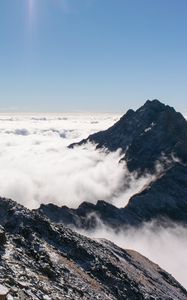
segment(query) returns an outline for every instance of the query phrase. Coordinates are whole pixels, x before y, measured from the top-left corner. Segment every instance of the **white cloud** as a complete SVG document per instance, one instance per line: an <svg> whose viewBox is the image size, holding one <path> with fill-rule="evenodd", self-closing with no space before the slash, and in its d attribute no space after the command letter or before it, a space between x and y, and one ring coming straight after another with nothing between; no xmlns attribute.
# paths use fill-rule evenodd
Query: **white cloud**
<svg viewBox="0 0 187 300"><path fill-rule="evenodd" d="M141 190L144 185L155 178L149 175L141 177L137 181L136 174L129 174L125 162L119 164L120 157L120 151L108 154L103 151L96 151L94 146L90 144L85 150L84 146L73 149L68 149L67 145L80 140L86 137L93 132L106 129L119 119L120 115L108 114L66 114L60 115L53 114L45 115L38 114L34 115L24 114L0 115L0 138L1 142L0 153L0 196L8 197L30 208L36 208L42 203L47 203L51 202L60 206L65 205L72 207L76 207L84 201L96 203L98 199L108 201L119 207L125 206L131 196Z"/></svg>
<svg viewBox="0 0 187 300"><path fill-rule="evenodd" d="M94 132L106 129L119 119L120 115L110 114L80 114L82 113L70 114L57 114L44 115L38 114L33 115L27 114L13 114L9 115L3 114L0 115L0 138L1 142L0 153L0 196L9 197L30 208L36 208L42 203L47 203L52 202L60 206L65 205L72 207L76 207L84 201L88 201L94 203L98 200L103 200L108 201L119 207L124 207L132 195L139 191L155 177L149 175L143 176L137 180L136 174L129 174L125 162L119 164L120 158L120 150L113 153L106 153L103 151L96 151L93 145L78 147L74 149L68 149L67 145L80 140ZM162 169L157 167L158 171Z"/></svg>
<svg viewBox="0 0 187 300"><path fill-rule="evenodd" d="M92 144L86 148L80 147L73 149L68 149L66 146L73 142L80 140L86 137L91 133L111 126L119 117L118 115L106 114L80 114L50 115L46 116L38 115L18 115L14 114L13 116L1 115L0 122L0 137L1 141L0 156L0 186L1 196L9 197L30 208L38 207L42 203L47 203L51 202L61 205L67 205L71 207L76 207L84 201L96 202L98 199L102 199L115 202L121 197L120 192L124 184L124 176L128 174L124 164L117 165L120 159L120 151L108 154L104 152L96 151ZM120 201L123 205L126 201L121 199Z"/></svg>

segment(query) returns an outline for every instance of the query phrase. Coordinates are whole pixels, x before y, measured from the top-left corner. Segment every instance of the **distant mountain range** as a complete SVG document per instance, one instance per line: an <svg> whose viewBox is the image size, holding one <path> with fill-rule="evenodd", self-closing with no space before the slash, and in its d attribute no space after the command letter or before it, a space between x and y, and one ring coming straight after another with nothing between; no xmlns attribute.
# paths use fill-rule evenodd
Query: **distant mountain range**
<svg viewBox="0 0 187 300"><path fill-rule="evenodd" d="M155 173L158 162L162 165L162 171L156 175L155 179L139 193L131 197L126 207L118 208L110 204L103 201L98 201L96 205L90 203L84 202L76 209L71 209L67 207L58 207L52 204L43 205L39 208L39 212L55 222L86 229L92 229L97 226L98 217L105 225L117 228L128 225L132 225L137 226L143 222L147 221L156 220L160 223L166 225L172 221L179 223L187 224L187 122L185 118L171 107L163 104L157 100L148 101L136 111L130 110L115 124L107 130L90 135L87 139L83 140L79 143L70 145L70 148L88 143L89 142L95 143L97 149L104 148L110 151L114 151L120 148L124 154L122 159L126 161L129 172L135 172L140 176L146 173Z"/></svg>

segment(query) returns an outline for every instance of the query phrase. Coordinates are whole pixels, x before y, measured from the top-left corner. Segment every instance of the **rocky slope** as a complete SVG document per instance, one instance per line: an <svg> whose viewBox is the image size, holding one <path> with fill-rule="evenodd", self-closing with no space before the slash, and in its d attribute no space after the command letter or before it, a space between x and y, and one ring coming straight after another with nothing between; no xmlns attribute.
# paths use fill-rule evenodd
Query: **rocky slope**
<svg viewBox="0 0 187 300"><path fill-rule="evenodd" d="M135 300L148 299L178 299L183 300L187 299L187 292L173 277L156 265L135 251L121 249L110 242L104 240L96 241L80 235L61 225L56 225L36 212L30 211L8 199L0 198L0 284L0 299L21 299L25 300L30 299L56 300L77 299L91 299L114 300L131 299Z"/></svg>

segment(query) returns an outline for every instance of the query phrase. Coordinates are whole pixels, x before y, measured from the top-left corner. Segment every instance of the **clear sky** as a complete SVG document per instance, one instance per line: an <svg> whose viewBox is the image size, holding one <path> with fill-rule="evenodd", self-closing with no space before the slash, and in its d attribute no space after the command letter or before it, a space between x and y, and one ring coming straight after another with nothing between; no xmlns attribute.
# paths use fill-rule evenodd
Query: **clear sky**
<svg viewBox="0 0 187 300"><path fill-rule="evenodd" d="M157 98L187 115L187 0L0 0L0 111L46 111L50 112L77 111L105 111L122 112L129 108L137 108L147 99Z"/></svg>

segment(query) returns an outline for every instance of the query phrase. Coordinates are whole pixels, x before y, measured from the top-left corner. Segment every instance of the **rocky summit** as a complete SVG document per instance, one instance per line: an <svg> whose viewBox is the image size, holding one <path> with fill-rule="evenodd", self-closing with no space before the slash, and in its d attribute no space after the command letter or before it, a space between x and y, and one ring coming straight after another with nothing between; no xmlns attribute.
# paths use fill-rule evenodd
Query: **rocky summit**
<svg viewBox="0 0 187 300"><path fill-rule="evenodd" d="M92 240L84 236L82 236L63 226L55 224L35 211L30 211L8 199L0 198L0 257L0 299L4 299L25 300L29 299L36 300L63 300L70 299L74 300L83 299L119 300L128 299L138 300L145 299L178 299L183 300L187 299L187 291L169 274L143 256L136 252L131 250L124 250L105 240Z"/></svg>
<svg viewBox="0 0 187 300"><path fill-rule="evenodd" d="M184 163L187 163L187 122L185 118L171 107L162 103L157 100L148 101L141 107L135 111L131 109L116 123L108 129L91 135L88 138L81 141L79 143L70 145L70 148L80 145L85 144L89 141L96 144L96 148L105 148L110 151L114 151L120 148L124 154L123 158L127 163L129 171L134 171L142 173L146 171L151 172L155 172L155 165L156 161L160 160L163 155L169 159L175 156Z"/></svg>
<svg viewBox="0 0 187 300"><path fill-rule="evenodd" d="M97 148L103 147L109 151L113 151L121 148L124 154L123 158L126 162L129 170L135 172L140 175L146 173L155 173L155 179L142 189L142 191L132 196L129 201L126 207L118 208L111 204L99 200L96 205L87 202L83 203L76 209L71 209L67 207L58 207L52 204L40 206L39 211L55 222L86 229L91 229L97 226L98 220L110 227L117 228L128 225L139 226L141 223L153 220L164 223L166 226L171 222L175 222L187 225L187 126L187 122L183 116L172 108L163 104L157 100L148 101L136 111L130 110L115 124L108 130L93 134L78 144L70 145L72 146L84 144L90 141L95 143ZM161 172L154 171L159 162L161 168Z"/></svg>

